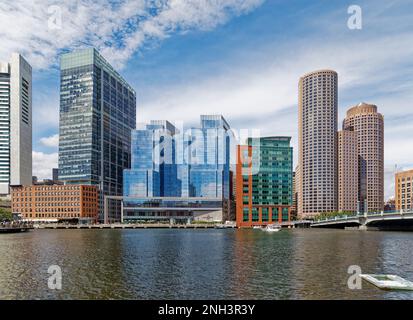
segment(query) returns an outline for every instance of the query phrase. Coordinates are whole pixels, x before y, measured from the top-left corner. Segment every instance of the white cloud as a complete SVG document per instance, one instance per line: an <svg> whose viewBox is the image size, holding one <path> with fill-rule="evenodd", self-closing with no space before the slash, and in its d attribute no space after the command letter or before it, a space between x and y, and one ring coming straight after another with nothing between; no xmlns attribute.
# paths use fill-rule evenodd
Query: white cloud
<svg viewBox="0 0 413 320"><path fill-rule="evenodd" d="M305 72L320 68L332 68L339 72L340 119L348 107L363 100L377 105L385 117L412 114L411 105L413 100L411 76L400 80L401 75L412 74L413 34L408 13L404 16L374 16L374 10L381 11L373 0L370 7L362 7L367 14L365 29L361 32L349 35L344 32L345 20L341 20L346 11L340 9L336 17L313 18L306 22L323 23L320 29L329 30L321 36L316 31L305 39L291 38L287 43L279 42L267 48L255 48L243 54L252 56L250 61L223 61L225 68L213 68L208 77L200 77L161 87L157 86L144 91L139 100L139 121L162 118L172 120L197 121L201 113L223 113L233 127L262 129L263 134L292 135L295 149L297 151L297 79ZM116 6L110 4L108 0L50 1L48 4L58 4L62 9L62 30L51 30L47 29L47 2L39 0L33 1L29 4L24 0L17 0L0 4L0 36L2 43L0 50L0 60L8 57L11 51L21 51L35 67L46 67L56 62L57 53L63 48L74 48L86 45L94 45L117 67L122 66L135 52L151 42L160 41L176 32L184 33L190 30L207 30L226 22L230 17L246 13L260 5L262 0L125 1L119 0ZM396 164L407 166L413 163L413 150L410 138L412 125L386 122L385 168L392 168ZM46 125L58 124L58 97L54 97L56 102L42 108L54 116L33 115ZM386 172L386 185L391 185L391 169ZM398 29L393 34L389 31L395 25ZM385 195L392 193L390 187Z"/></svg>
<svg viewBox="0 0 413 320"><path fill-rule="evenodd" d="M38 177L40 179L50 179L52 176L52 168L57 168L58 164L58 153L53 153L49 154L41 152L35 151L32 152L33 168L33 175Z"/></svg>
<svg viewBox="0 0 413 320"><path fill-rule="evenodd" d="M59 136L58 134L54 134L54 135L48 137L44 137L40 139L40 143L47 147L58 147L59 141Z"/></svg>
<svg viewBox="0 0 413 320"><path fill-rule="evenodd" d="M94 46L116 67L122 67L135 51L140 49L149 41L159 41L169 36L174 32L184 33L194 29L207 30L226 22L229 18L247 13L261 4L264 0L195 0L191 1L171 0L161 0L151 1L137 0L133 1L121 0L115 2L107 0L98 1L88 0L73 1L69 0L52 1L36 0L29 2L25 0L16 0L0 3L0 36L2 43L0 50L0 59L7 59L12 51L16 51L25 55L34 67L45 68L56 62L57 54L61 49L81 47L85 45ZM60 8L62 25L60 29L49 29L49 21L53 15L47 11L50 5L55 5Z"/></svg>
<svg viewBox="0 0 413 320"><path fill-rule="evenodd" d="M356 41L329 42L325 44L313 41L312 51L295 49L293 60L290 53L293 47L307 47L301 43L292 43L282 51L279 47L276 57L271 54L272 47L268 50L266 59L251 59L252 61L233 62L225 68L225 72L218 72L208 77L189 82L185 81L177 85L172 84L146 91L141 100L139 111L140 121L160 118L160 114L163 119L178 120L189 122L197 121L200 113L222 113L233 126L239 128L260 128L263 134L287 134L296 137L298 129L297 119L298 78L307 71L323 68L331 68L339 72L340 119L342 119L347 108L360 102L353 94L354 90L363 87L374 86L365 90L370 96L362 99L378 105L380 112L394 116L407 114L410 107L409 90L402 91L397 94L390 92L388 98L376 97L371 98L371 91L376 91L375 87L380 88L382 94L391 91L386 84L398 71L398 67L408 64L413 54L413 46L406 46L404 52L394 52L393 48L413 40L412 34L402 34L390 38ZM393 57L394 72L381 72L387 64L385 62L389 56ZM354 46L358 48L357 54L352 53ZM409 125L404 132L411 130Z"/></svg>
<svg viewBox="0 0 413 320"><path fill-rule="evenodd" d="M253 59L246 61L228 63L224 72L217 72L206 78L156 88L156 92L147 91L141 102L139 117L145 121L158 118L190 122L197 121L201 113L219 113L224 115L232 127L239 129L246 128L260 129L263 135L292 135L296 160L298 147L297 136L298 132L297 115L298 79L306 72L318 69L331 68L339 72L339 127L348 107L363 101L376 104L385 117L405 117L413 114L411 107L413 96L410 88L413 83L400 85L393 80L400 75L400 69L404 72L413 71L410 62L413 55L413 31L396 35L366 38L334 39L330 41L319 41L312 39L291 42L283 48L279 45L268 50L266 59ZM390 168L397 164L406 166L413 163L413 143L411 137L412 124L392 123L385 122L385 165ZM386 173L386 197L392 196L394 187L392 176ZM402 46L404 50L393 50ZM290 56L294 49L294 58ZM277 51L276 57L271 53Z"/></svg>

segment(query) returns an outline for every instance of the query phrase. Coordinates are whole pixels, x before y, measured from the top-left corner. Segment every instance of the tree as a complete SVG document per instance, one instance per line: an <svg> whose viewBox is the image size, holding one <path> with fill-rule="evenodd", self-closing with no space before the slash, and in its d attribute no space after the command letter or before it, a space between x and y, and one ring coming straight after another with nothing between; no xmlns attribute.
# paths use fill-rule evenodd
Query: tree
<svg viewBox="0 0 413 320"><path fill-rule="evenodd" d="M1 208L0 206L0 221L5 220L12 220L12 215L11 210L5 208Z"/></svg>

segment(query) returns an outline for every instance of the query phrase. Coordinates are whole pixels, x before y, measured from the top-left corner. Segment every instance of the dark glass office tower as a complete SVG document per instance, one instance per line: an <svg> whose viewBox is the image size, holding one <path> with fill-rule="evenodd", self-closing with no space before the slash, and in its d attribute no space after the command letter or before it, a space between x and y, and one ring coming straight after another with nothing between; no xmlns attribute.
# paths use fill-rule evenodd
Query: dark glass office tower
<svg viewBox="0 0 413 320"><path fill-rule="evenodd" d="M101 192L100 220L103 221L103 195L121 196L123 185L123 169L130 168L131 130L136 127L136 92L95 49L91 48L61 55L60 115L59 156L59 180L69 184L99 185ZM120 201L111 200L109 204L109 222L120 221Z"/></svg>

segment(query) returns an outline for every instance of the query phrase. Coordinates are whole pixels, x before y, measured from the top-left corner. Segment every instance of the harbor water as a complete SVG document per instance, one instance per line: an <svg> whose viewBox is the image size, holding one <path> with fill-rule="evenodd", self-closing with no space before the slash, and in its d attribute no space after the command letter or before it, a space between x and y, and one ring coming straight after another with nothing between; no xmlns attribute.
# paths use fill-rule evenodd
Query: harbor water
<svg viewBox="0 0 413 320"><path fill-rule="evenodd" d="M413 299L413 292L383 291L365 282L357 289L350 289L348 285L349 278L348 267L358 265L363 273L396 274L408 280L413 280L413 232L380 232L313 229L292 229L270 234L259 230L215 229L143 229L138 230L35 230L25 233L0 235L0 299L225 299ZM62 290L53 290L48 287L49 266L60 266L62 273Z"/></svg>

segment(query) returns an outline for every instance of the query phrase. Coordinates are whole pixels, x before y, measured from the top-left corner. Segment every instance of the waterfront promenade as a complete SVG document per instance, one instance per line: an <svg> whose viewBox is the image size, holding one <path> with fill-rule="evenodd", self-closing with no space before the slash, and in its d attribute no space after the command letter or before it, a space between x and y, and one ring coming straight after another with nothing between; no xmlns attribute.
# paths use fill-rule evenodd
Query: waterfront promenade
<svg viewBox="0 0 413 320"><path fill-rule="evenodd" d="M140 223L126 223L104 224L73 224L51 223L46 224L34 224L34 229L232 229L237 228L235 223L224 224L216 223L202 223L180 224L152 223L148 223L144 224ZM310 227L311 221L302 220L304 221L297 221L283 222L279 224L282 228Z"/></svg>
<svg viewBox="0 0 413 320"><path fill-rule="evenodd" d="M30 223L18 222L12 221L14 222L1 222L0 225L0 233L12 233L25 232L30 230L33 229L33 225Z"/></svg>
<svg viewBox="0 0 413 320"><path fill-rule="evenodd" d="M227 228L235 228L235 225L221 225L206 223L204 224L104 224L82 225L58 224L41 224L33 226L36 229L196 229Z"/></svg>

